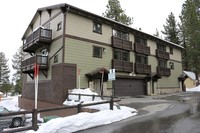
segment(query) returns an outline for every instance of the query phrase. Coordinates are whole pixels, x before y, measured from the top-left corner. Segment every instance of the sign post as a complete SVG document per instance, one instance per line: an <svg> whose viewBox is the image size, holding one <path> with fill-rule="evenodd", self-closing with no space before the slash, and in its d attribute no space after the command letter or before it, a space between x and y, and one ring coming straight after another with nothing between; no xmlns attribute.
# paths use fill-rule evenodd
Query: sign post
<svg viewBox="0 0 200 133"><path fill-rule="evenodd" d="M110 69L108 76L108 80L112 81L116 80L116 78L115 69ZM114 91L112 87L112 98L114 95Z"/></svg>
<svg viewBox="0 0 200 133"><path fill-rule="evenodd" d="M78 87L80 90L80 69L79 68L77 73L78 75Z"/></svg>
<svg viewBox="0 0 200 133"><path fill-rule="evenodd" d="M37 105L38 95L38 81L39 69L39 65L35 64L34 67L34 73L35 87L35 109L37 109Z"/></svg>

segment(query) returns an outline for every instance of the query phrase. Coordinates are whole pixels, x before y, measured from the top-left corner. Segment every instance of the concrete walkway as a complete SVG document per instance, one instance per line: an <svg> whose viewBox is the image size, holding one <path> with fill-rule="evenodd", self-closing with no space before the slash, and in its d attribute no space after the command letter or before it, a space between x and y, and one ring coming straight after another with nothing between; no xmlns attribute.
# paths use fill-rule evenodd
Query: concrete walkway
<svg viewBox="0 0 200 133"><path fill-rule="evenodd" d="M177 98L175 101L173 95L180 95L183 93L179 93L177 94L170 95L150 96L142 96L137 98L127 97L122 97L121 100L120 105L124 105L127 106L132 107L138 110L138 115L135 116L124 120L107 125L93 128L82 131L77 132L80 133L171 133L173 132L171 126L172 125L181 119L182 119L189 116L191 112L191 108L190 104L181 101L187 100L187 97L186 99L181 97L181 100Z"/></svg>

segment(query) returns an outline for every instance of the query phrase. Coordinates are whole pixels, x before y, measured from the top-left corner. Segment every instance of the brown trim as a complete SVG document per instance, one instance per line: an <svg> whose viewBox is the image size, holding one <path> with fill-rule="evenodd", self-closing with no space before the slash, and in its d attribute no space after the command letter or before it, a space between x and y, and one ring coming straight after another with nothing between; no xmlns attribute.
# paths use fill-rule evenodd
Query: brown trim
<svg viewBox="0 0 200 133"><path fill-rule="evenodd" d="M104 46L108 46L111 47L111 44L101 42L89 39L76 36L67 34L65 34L65 37L78 40L87 42L92 43L99 44Z"/></svg>

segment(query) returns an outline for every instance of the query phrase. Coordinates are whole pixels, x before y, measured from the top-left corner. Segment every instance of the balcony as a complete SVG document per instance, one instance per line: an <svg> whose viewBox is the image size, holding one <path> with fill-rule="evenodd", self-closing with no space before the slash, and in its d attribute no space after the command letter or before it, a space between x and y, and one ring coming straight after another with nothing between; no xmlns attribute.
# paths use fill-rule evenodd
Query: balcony
<svg viewBox="0 0 200 133"><path fill-rule="evenodd" d="M157 68L157 73L161 76L170 76L171 75L171 71L170 68L158 67Z"/></svg>
<svg viewBox="0 0 200 133"><path fill-rule="evenodd" d="M30 74L31 72L33 75L34 71L34 66L37 62L37 65L39 65L39 69L42 70L48 70L48 56L36 55L37 56L32 56L32 57L27 59L23 61L22 62L22 73L26 73Z"/></svg>
<svg viewBox="0 0 200 133"><path fill-rule="evenodd" d="M159 59L160 58L168 60L170 59L169 53L165 51L157 49L156 51L156 55Z"/></svg>
<svg viewBox="0 0 200 133"><path fill-rule="evenodd" d="M150 74L151 72L151 65L148 65L139 63L135 63L135 72L139 74Z"/></svg>
<svg viewBox="0 0 200 133"><path fill-rule="evenodd" d="M40 27L39 28L26 38L23 45L23 51L25 52L29 52L34 53L36 49L37 50L39 48L44 46L45 45L49 45L52 41L52 30L48 29L44 29Z"/></svg>
<svg viewBox="0 0 200 133"><path fill-rule="evenodd" d="M112 36L112 45L114 48L118 48L126 50L130 50L128 51L132 50L132 42L130 41L125 40Z"/></svg>
<svg viewBox="0 0 200 133"><path fill-rule="evenodd" d="M125 61L114 59L112 59L112 69L113 67L116 71L125 72L132 72L133 70L133 63L131 62Z"/></svg>
<svg viewBox="0 0 200 133"><path fill-rule="evenodd" d="M150 55L150 47L137 43L135 43L134 47L135 45L135 52L142 54L149 55Z"/></svg>

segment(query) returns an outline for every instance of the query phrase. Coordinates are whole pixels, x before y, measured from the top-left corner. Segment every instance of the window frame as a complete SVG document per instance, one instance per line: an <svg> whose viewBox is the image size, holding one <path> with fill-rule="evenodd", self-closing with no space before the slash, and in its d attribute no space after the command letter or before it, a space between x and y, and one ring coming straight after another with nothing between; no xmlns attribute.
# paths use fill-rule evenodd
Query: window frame
<svg viewBox="0 0 200 133"><path fill-rule="evenodd" d="M159 50L167 52L166 51L166 46L161 44L157 44L157 49Z"/></svg>
<svg viewBox="0 0 200 133"><path fill-rule="evenodd" d="M135 43L142 45L147 46L147 39L137 36L135 36Z"/></svg>
<svg viewBox="0 0 200 133"><path fill-rule="evenodd" d="M93 57L98 58L102 58L103 49L105 49L103 47L95 46L93 44ZM95 49L99 49L99 54L97 54L99 55L95 54Z"/></svg>
<svg viewBox="0 0 200 133"><path fill-rule="evenodd" d="M93 32L100 34L102 34L102 24L97 22L93 21ZM100 27L101 28L98 28L98 24ZM99 29L99 30L98 31L98 29Z"/></svg>
<svg viewBox="0 0 200 133"><path fill-rule="evenodd" d="M162 59L158 59L158 67L165 68L167 68L167 60ZM164 64L164 66L162 65L160 64Z"/></svg>
<svg viewBox="0 0 200 133"><path fill-rule="evenodd" d="M137 63L148 65L148 56L145 55L141 55L141 54L136 54L136 56L135 56L135 61ZM141 58L138 60L138 58ZM140 60L140 61L139 61Z"/></svg>
<svg viewBox="0 0 200 133"><path fill-rule="evenodd" d="M113 59L124 61L125 61L129 62L130 60L130 53L127 51L115 49L114 51L113 49ZM120 54L120 58L115 58L115 52L119 53ZM125 60L124 55L127 55Z"/></svg>
<svg viewBox="0 0 200 133"><path fill-rule="evenodd" d="M123 40L129 41L129 33L118 30L117 30L113 28L112 33L113 36L119 38Z"/></svg>
<svg viewBox="0 0 200 133"><path fill-rule="evenodd" d="M175 69L174 63L173 62L169 62L170 69L173 70Z"/></svg>
<svg viewBox="0 0 200 133"><path fill-rule="evenodd" d="M62 21L58 23L57 26L57 31L61 30L62 28Z"/></svg>
<svg viewBox="0 0 200 133"><path fill-rule="evenodd" d="M169 50L170 50L170 54L173 55L173 47L170 47Z"/></svg>

